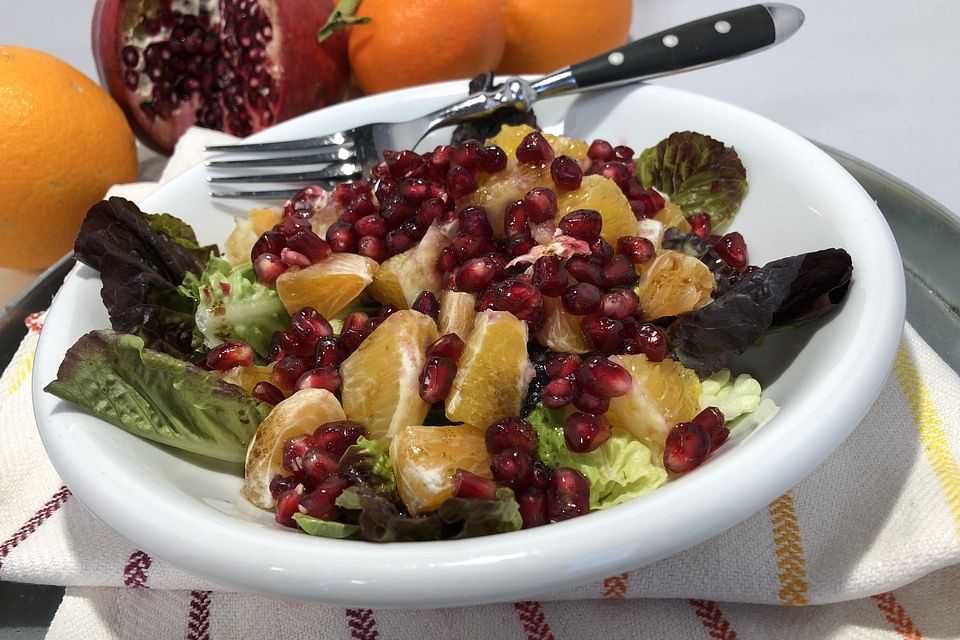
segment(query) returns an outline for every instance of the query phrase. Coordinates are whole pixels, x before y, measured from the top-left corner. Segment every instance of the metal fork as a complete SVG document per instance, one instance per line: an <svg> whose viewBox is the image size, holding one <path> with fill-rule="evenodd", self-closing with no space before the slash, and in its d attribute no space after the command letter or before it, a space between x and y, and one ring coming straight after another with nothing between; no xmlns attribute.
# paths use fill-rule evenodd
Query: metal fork
<svg viewBox="0 0 960 640"><path fill-rule="evenodd" d="M769 3L754 5L710 16L654 34L532 81L512 76L490 91L471 94L460 101L418 118L404 122L374 123L307 139L262 143L247 143L207 147L206 151L223 154L205 162L208 168L222 174L207 177L215 185L284 183L289 184L315 183L330 189L337 182L366 176L387 149L413 149L430 131L487 115L502 107L529 109L538 99L637 82L730 60L763 50L788 38L801 27L804 13L792 5ZM286 198L296 193L296 189L211 191L210 196L220 198ZM235 173L239 169L262 169L269 167L298 167L296 171L284 173ZM260 154L255 158L233 159L228 154Z"/></svg>

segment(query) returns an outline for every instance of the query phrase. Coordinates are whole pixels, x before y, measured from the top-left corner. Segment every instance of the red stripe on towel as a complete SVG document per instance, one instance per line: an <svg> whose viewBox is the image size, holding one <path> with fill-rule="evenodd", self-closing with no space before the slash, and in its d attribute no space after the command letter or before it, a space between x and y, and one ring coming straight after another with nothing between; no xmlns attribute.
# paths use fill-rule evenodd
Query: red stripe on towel
<svg viewBox="0 0 960 640"><path fill-rule="evenodd" d="M909 615L897 600L892 591L871 596L886 619L900 636L906 640L922 640L922 636Z"/></svg>
<svg viewBox="0 0 960 640"><path fill-rule="evenodd" d="M546 620L540 603L536 601L520 601L513 604L518 613L521 624L528 640L556 640Z"/></svg>
<svg viewBox="0 0 960 640"><path fill-rule="evenodd" d="M132 588L147 588L148 572L152 562L151 556L142 551L137 549L129 557L123 569L124 581L125 586Z"/></svg>
<svg viewBox="0 0 960 640"><path fill-rule="evenodd" d="M377 628L376 620L371 609L365 609L349 608L345 610L347 621L347 625L350 631L352 640L376 640L380 637Z"/></svg>
<svg viewBox="0 0 960 640"><path fill-rule="evenodd" d="M186 640L210 640L209 631L210 599L210 592L195 590L191 592L191 599L188 614L188 626L186 636Z"/></svg>
<svg viewBox="0 0 960 640"><path fill-rule="evenodd" d="M2 561L10 552L26 539L46 520L64 504L71 494L67 486L61 486L59 490L38 510L9 538L0 545L0 568L2 568Z"/></svg>
<svg viewBox="0 0 960 640"><path fill-rule="evenodd" d="M714 601L693 599L689 599L689 603L694 607L694 612L707 631L710 637L716 640L736 640L737 634L732 628L729 622Z"/></svg>

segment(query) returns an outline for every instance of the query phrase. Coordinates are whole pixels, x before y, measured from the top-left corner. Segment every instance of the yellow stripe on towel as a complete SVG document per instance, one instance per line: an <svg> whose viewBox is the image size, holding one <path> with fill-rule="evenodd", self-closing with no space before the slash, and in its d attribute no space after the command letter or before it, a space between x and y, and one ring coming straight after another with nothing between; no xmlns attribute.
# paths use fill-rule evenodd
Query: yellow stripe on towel
<svg viewBox="0 0 960 640"><path fill-rule="evenodd" d="M802 606L808 604L806 593L808 588L805 566L805 557L799 524L792 494L787 492L768 505L769 516L773 527L773 534L776 550L780 587L778 594L781 603L785 606Z"/></svg>
<svg viewBox="0 0 960 640"><path fill-rule="evenodd" d="M957 535L960 536L960 468L952 454L936 408L916 365L908 353L905 346L902 342L894 362L894 369L918 428L919 437L925 454L945 494L947 502L957 527Z"/></svg>

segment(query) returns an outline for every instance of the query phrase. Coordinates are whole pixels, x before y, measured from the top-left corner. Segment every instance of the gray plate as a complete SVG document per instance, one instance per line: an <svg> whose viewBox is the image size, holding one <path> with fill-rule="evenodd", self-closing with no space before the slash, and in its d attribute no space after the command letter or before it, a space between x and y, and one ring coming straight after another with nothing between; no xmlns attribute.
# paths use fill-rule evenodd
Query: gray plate
<svg viewBox="0 0 960 640"><path fill-rule="evenodd" d="M956 371L960 372L960 290L958 248L960 244L960 220L939 204L895 177L854 157L822 144L823 148L851 173L877 202L898 242L906 273L907 319L927 342ZM63 588L0 582L0 640L42 638L62 597ZM52 267L0 312L0 368L5 367L26 331L22 321L28 314L47 307L73 263L72 258L65 258Z"/></svg>

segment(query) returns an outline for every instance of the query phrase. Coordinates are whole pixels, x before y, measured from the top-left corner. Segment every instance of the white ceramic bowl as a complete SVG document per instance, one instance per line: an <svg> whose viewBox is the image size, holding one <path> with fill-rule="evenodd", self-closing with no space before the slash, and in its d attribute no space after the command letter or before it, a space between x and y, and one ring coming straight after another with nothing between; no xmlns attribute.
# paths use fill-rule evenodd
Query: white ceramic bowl
<svg viewBox="0 0 960 640"><path fill-rule="evenodd" d="M75 268L50 308L36 360L33 392L40 433L51 460L73 493L111 528L147 552L235 589L347 605L418 607L457 605L524 598L646 564L701 542L745 518L803 478L845 438L874 400L892 364L904 317L903 275L896 243L874 203L847 172L805 139L764 118L716 100L656 86L642 86L544 103L538 112L548 128L566 111L566 134L582 138L601 137L642 150L674 131L690 129L706 133L736 147L748 172L750 191L733 226L747 238L752 264L831 246L843 247L854 257L854 280L844 307L827 321L770 339L739 364L755 374L781 410L771 422L753 434L738 433L704 466L648 495L609 510L531 530L459 541L384 544L315 538L273 525L272 514L253 508L240 498L240 469L177 453L133 436L81 412L41 390L54 377L65 351L83 332L110 326L99 296L100 280L88 267ZM373 96L302 116L256 136L260 140L304 137L366 122L410 118L459 97L466 83L454 82ZM214 202L207 198L203 169L197 166L151 195L143 204L144 211L167 211L192 223L201 241L222 243L232 227L232 215L244 213L253 203Z"/></svg>

